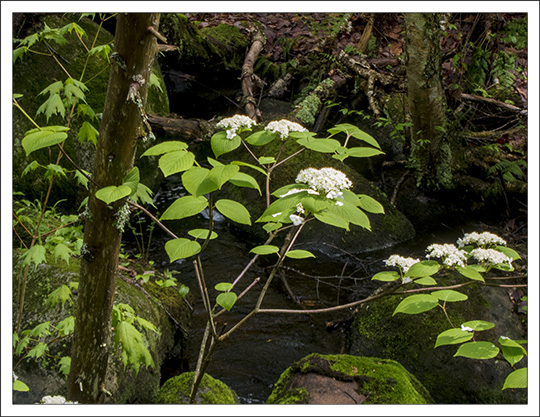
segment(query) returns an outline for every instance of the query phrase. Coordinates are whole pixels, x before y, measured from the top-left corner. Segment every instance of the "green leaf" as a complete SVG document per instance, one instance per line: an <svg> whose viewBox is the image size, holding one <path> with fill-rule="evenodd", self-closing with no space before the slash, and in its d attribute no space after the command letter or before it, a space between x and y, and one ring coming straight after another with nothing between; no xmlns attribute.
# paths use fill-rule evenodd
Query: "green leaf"
<svg viewBox="0 0 540 417"><path fill-rule="evenodd" d="M524 355L527 355L527 351L520 344L515 341L508 338L499 337L498 341L502 346L502 352L504 357L509 363L512 367L522 359Z"/></svg>
<svg viewBox="0 0 540 417"><path fill-rule="evenodd" d="M128 365L138 373L141 363L149 367L153 367L154 363L151 355L145 345L141 334L133 325L126 321L120 321L115 327L114 339L115 345L121 347L121 358L125 368Z"/></svg>
<svg viewBox="0 0 540 417"><path fill-rule="evenodd" d="M365 142L377 148L380 148L378 142L371 136L357 127L350 124L345 123L343 124L339 124L328 130L328 131L332 136L340 132L343 132L347 134Z"/></svg>
<svg viewBox="0 0 540 417"><path fill-rule="evenodd" d="M25 45L29 48L33 45L38 41L39 41L39 33L35 33L33 34L28 36L23 39L20 43L20 45Z"/></svg>
<svg viewBox="0 0 540 417"><path fill-rule="evenodd" d="M271 164L277 161L275 159L274 157L270 157L262 156L258 158L259 163L262 165Z"/></svg>
<svg viewBox="0 0 540 417"><path fill-rule="evenodd" d="M45 247L41 245L35 245L26 251L22 254L23 262L23 266L29 265L32 263L36 266L40 264L46 262Z"/></svg>
<svg viewBox="0 0 540 417"><path fill-rule="evenodd" d="M367 215L360 209L347 201L337 200L337 202L342 202L344 205L338 205L334 203L327 209L328 214L333 215L340 217L349 223L351 223L362 227L368 230L371 230L370 221Z"/></svg>
<svg viewBox="0 0 540 417"><path fill-rule="evenodd" d="M42 130L37 132L31 133L24 137L21 143L26 153L26 156L35 151L40 149L55 145L62 142L67 138L67 134L64 132L55 132L44 130Z"/></svg>
<svg viewBox="0 0 540 417"><path fill-rule="evenodd" d="M158 164L164 175L166 177L179 172L185 171L191 168L193 165L195 158L193 153L183 150L166 153L160 158Z"/></svg>
<svg viewBox="0 0 540 417"><path fill-rule="evenodd" d="M61 81L56 81L58 82L53 83L48 86L38 94L38 96L43 95L49 93L50 96L57 94L59 94L63 87L63 82Z"/></svg>
<svg viewBox="0 0 540 417"><path fill-rule="evenodd" d="M77 105L77 116L79 117L82 115L88 116L92 120L96 120L98 119L95 113L92 108L88 104L84 103L80 103L78 104Z"/></svg>
<svg viewBox="0 0 540 417"><path fill-rule="evenodd" d="M423 278L416 279L415 278L414 283L427 286L434 285L438 284L437 283L432 277L421 277Z"/></svg>
<svg viewBox="0 0 540 417"><path fill-rule="evenodd" d="M454 328L445 331L439 334L436 341L435 348L439 347L437 346L456 344L466 342L473 338L473 332L464 331L459 328Z"/></svg>
<svg viewBox="0 0 540 417"><path fill-rule="evenodd" d="M65 336L74 332L75 318L72 316L70 316L59 322L56 326L61 336Z"/></svg>
<svg viewBox="0 0 540 417"><path fill-rule="evenodd" d="M502 390L510 388L528 388L528 369L526 366L525 368L521 368L514 371L508 375L504 383Z"/></svg>
<svg viewBox="0 0 540 417"><path fill-rule="evenodd" d="M59 165L53 164L48 164L46 167L46 171L44 175L44 178L50 180L57 176L66 178L65 169Z"/></svg>
<svg viewBox="0 0 540 417"><path fill-rule="evenodd" d="M85 95L82 89L74 83L72 79L71 78L66 81L64 89L64 94L67 99L68 99L69 103L73 103L74 98L75 98L83 102L85 102Z"/></svg>
<svg viewBox="0 0 540 417"><path fill-rule="evenodd" d="M497 250L503 253L514 260L518 260L521 259L520 255L514 250L505 246L496 245L495 248Z"/></svg>
<svg viewBox="0 0 540 417"><path fill-rule="evenodd" d="M233 151L241 145L241 140L240 136L236 135L231 139L227 139L225 131L221 131L211 136L211 147L213 151L216 158L223 154Z"/></svg>
<svg viewBox="0 0 540 417"><path fill-rule="evenodd" d="M144 329L147 331L151 331L157 334L159 334L159 332L155 325L149 321L141 317L137 316L136 315L135 319L138 324Z"/></svg>
<svg viewBox="0 0 540 417"><path fill-rule="evenodd" d="M228 311L232 310L231 309L234 305L237 299L237 295L235 293L231 292L226 292L228 293L221 293L217 296L216 301L216 303Z"/></svg>
<svg viewBox="0 0 540 417"><path fill-rule="evenodd" d="M64 285L51 292L47 298L46 303L52 307L62 303L62 309L67 301L72 301L71 299L72 293L68 286Z"/></svg>
<svg viewBox="0 0 540 417"><path fill-rule="evenodd" d="M182 283L179 287L178 291L180 296L183 298L189 293L189 287L188 287Z"/></svg>
<svg viewBox="0 0 540 417"><path fill-rule="evenodd" d="M483 277L482 276L476 269L469 266L464 267L458 266L454 267L456 268L456 269L459 273L467 278L474 280L485 282Z"/></svg>
<svg viewBox="0 0 540 417"><path fill-rule="evenodd" d="M128 186L131 190L131 195L137 192L138 187L140 179L139 167L135 167L122 179L122 184Z"/></svg>
<svg viewBox="0 0 540 417"><path fill-rule="evenodd" d="M499 348L498 348L490 342L481 341L479 342L472 342L466 343L460 346L454 357L459 356L465 357L473 359L490 359L495 357L499 352Z"/></svg>
<svg viewBox="0 0 540 417"><path fill-rule="evenodd" d="M32 171L40 167L44 168L43 166L39 164L36 160L34 160L29 164L28 164L26 168L23 171L21 175L22 176L23 176Z"/></svg>
<svg viewBox="0 0 540 417"><path fill-rule="evenodd" d="M182 182L185 189L191 194L196 197L199 197L203 195L217 190L218 186L211 180L207 177L211 171L205 168L199 167L194 166L182 174Z"/></svg>
<svg viewBox="0 0 540 417"><path fill-rule="evenodd" d="M297 143L307 148L318 152L325 153L332 153L336 151L341 146L340 142L334 139L319 139L313 138L309 139L307 138L297 139Z"/></svg>
<svg viewBox="0 0 540 417"><path fill-rule="evenodd" d="M210 231L205 229L195 229L188 231L188 234L193 237L197 239L207 239L209 234L211 235L210 236L209 240L212 240L218 237L217 232L216 234L213 230L210 234Z"/></svg>
<svg viewBox="0 0 540 417"><path fill-rule="evenodd" d="M369 157L377 155L384 154L385 153L377 149L365 147L354 147L352 148L348 148L347 151L348 156L357 157Z"/></svg>
<svg viewBox="0 0 540 417"><path fill-rule="evenodd" d="M468 321L462 324L463 326L471 328L475 331L479 331L488 330L496 326L493 323L480 320L474 320L472 321Z"/></svg>
<svg viewBox="0 0 540 417"><path fill-rule="evenodd" d="M154 87L163 93L163 90L159 79L157 75L152 72L150 75L149 86L150 87Z"/></svg>
<svg viewBox="0 0 540 417"><path fill-rule="evenodd" d="M262 193L258 183L257 182L253 177L247 174L240 172L239 172L229 179L229 182L236 186L243 187L252 188L258 190L260 195L262 195Z"/></svg>
<svg viewBox="0 0 540 417"><path fill-rule="evenodd" d="M463 301L468 299L468 296L457 291L451 290L441 290L433 292L432 291L431 295L436 297L440 300L448 302L452 302Z"/></svg>
<svg viewBox="0 0 540 417"><path fill-rule="evenodd" d="M343 217L330 213L324 212L319 213L314 213L314 217L318 220L322 222L333 226L342 228L349 231L349 222L343 219Z"/></svg>
<svg viewBox="0 0 540 417"><path fill-rule="evenodd" d="M40 342L37 345L29 351L27 355L29 357L39 358L43 356L49 349L48 345L46 343Z"/></svg>
<svg viewBox="0 0 540 417"><path fill-rule="evenodd" d="M179 259L184 259L197 254L200 252L201 248L200 244L198 242L183 238L180 238L167 241L165 245L165 249L170 259L171 263Z"/></svg>
<svg viewBox="0 0 540 417"><path fill-rule="evenodd" d="M103 201L108 205L111 203L121 199L130 195L131 193L131 188L126 185L122 185L118 186L108 186L103 188L99 190L95 193L96 198Z"/></svg>
<svg viewBox="0 0 540 417"><path fill-rule="evenodd" d="M80 186L81 185L88 190L88 182L89 182L88 178L83 175L79 170L75 170L74 175L74 176L77 180L77 182ZM82 171L87 175L90 176L90 175L87 171L81 170Z"/></svg>
<svg viewBox="0 0 540 417"><path fill-rule="evenodd" d="M111 53L111 49L110 45L106 44L104 45L100 45L93 48L88 51L89 56L95 55L100 56L100 57L108 62Z"/></svg>
<svg viewBox="0 0 540 417"><path fill-rule="evenodd" d="M240 161L234 161L230 163L233 165L245 166L255 170L261 173L266 176L268 176L268 174L265 170L258 166L257 166L247 163Z"/></svg>
<svg viewBox="0 0 540 417"><path fill-rule="evenodd" d="M219 165L221 166L216 166L211 169L209 174L207 178L211 181L215 183L219 189L230 179L238 173L239 169L238 165Z"/></svg>
<svg viewBox="0 0 540 417"><path fill-rule="evenodd" d="M67 377L69 374L71 366L71 358L67 356L65 356L60 359L59 364L59 372L63 374Z"/></svg>
<svg viewBox="0 0 540 417"><path fill-rule="evenodd" d="M375 280L387 282L395 281L401 277L397 271L383 271L376 274L372 277L372 280Z"/></svg>
<svg viewBox="0 0 540 417"><path fill-rule="evenodd" d="M432 309L438 305L438 299L432 295L424 294L419 294L415 295L409 296L402 300L393 312L393 316L398 313L413 314L417 314L423 312L428 311Z"/></svg>
<svg viewBox="0 0 540 417"><path fill-rule="evenodd" d="M37 338L41 338L42 336L46 336L52 334L49 330L50 326L50 322L44 322L46 323L41 323L36 326L30 331L28 335L31 337Z"/></svg>
<svg viewBox="0 0 540 417"><path fill-rule="evenodd" d="M54 248L53 254L55 261L56 262L59 257L69 265L69 261L71 256L73 252L69 247L62 243L58 243Z"/></svg>
<svg viewBox="0 0 540 417"><path fill-rule="evenodd" d="M292 259L302 259L311 257L316 258L312 253L306 250L291 250L287 252L285 256Z"/></svg>
<svg viewBox="0 0 540 417"><path fill-rule="evenodd" d="M208 200L203 196L199 197L189 196L186 196L176 199L163 214L159 220L177 220L199 214L202 211L208 206Z"/></svg>
<svg viewBox="0 0 540 417"><path fill-rule="evenodd" d="M250 252L260 255L264 255L278 253L279 251L279 247L271 245L260 245L250 250Z"/></svg>
<svg viewBox="0 0 540 417"><path fill-rule="evenodd" d="M358 195L359 202L358 206L364 210L370 213L379 214L385 214L384 207L378 201L371 197L363 194Z"/></svg>
<svg viewBox="0 0 540 417"><path fill-rule="evenodd" d="M63 119L65 116L65 108L61 98L59 94L53 94L39 107L36 113L36 116L42 113L44 113L46 117L47 121L49 120L52 115L56 114L61 115Z"/></svg>
<svg viewBox="0 0 540 417"><path fill-rule="evenodd" d="M84 121L77 135L77 137L80 143L86 142L90 142L97 148L97 141L99 136L99 132L90 122Z"/></svg>
<svg viewBox="0 0 540 417"><path fill-rule="evenodd" d="M275 133L270 132L266 130L264 130L255 133L247 137L245 140L247 143L256 146L262 146L267 144L273 141L277 136L277 134Z"/></svg>
<svg viewBox="0 0 540 417"><path fill-rule="evenodd" d="M441 266L438 262L434 261L420 261L420 262L413 264L409 269L405 275L406 277L417 278L429 276L436 274L439 270Z"/></svg>
<svg viewBox="0 0 540 417"><path fill-rule="evenodd" d="M140 157L149 156L153 156L165 154L171 152L184 150L188 148L188 146L186 143L178 141L166 141L153 146L146 150Z"/></svg>
<svg viewBox="0 0 540 417"><path fill-rule="evenodd" d="M13 380L13 385L12 389L15 391L27 392L29 391L29 387L23 382L19 380L15 380L14 382Z"/></svg>
<svg viewBox="0 0 540 417"><path fill-rule="evenodd" d="M150 206L156 207L154 203L152 198L153 192L150 188L145 185L141 183L140 182L137 186L137 190L135 194L133 196L134 201L136 202L140 201L144 204L152 205Z"/></svg>
<svg viewBox="0 0 540 417"><path fill-rule="evenodd" d="M28 48L26 47L21 47L14 50L13 51L13 63L16 63L17 59L22 59L22 57L28 50Z"/></svg>
<svg viewBox="0 0 540 417"><path fill-rule="evenodd" d="M263 229L268 233L269 233L282 227L282 223L275 223L271 222L264 225L263 224Z"/></svg>
<svg viewBox="0 0 540 417"><path fill-rule="evenodd" d="M230 283L226 282L222 282L215 285L215 288L217 291L226 292L233 288L233 285Z"/></svg>
<svg viewBox="0 0 540 417"><path fill-rule="evenodd" d="M241 204L235 201L227 199L221 199L216 202L215 206L218 211L223 215L231 220L242 224L251 225L251 218L250 214L246 208Z"/></svg>

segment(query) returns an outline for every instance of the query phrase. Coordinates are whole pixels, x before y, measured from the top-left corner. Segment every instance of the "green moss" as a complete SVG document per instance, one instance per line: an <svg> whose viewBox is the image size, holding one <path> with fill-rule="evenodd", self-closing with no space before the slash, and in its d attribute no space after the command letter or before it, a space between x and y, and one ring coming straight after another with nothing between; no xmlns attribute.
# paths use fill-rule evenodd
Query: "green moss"
<svg viewBox="0 0 540 417"><path fill-rule="evenodd" d="M233 70L241 67L245 58L245 49L249 46L246 38L237 27L222 23L215 27L203 28L200 32L202 36L208 43L211 47L214 53L222 58L225 65L225 69L229 70Z"/></svg>
<svg viewBox="0 0 540 417"><path fill-rule="evenodd" d="M195 404L238 404L238 399L236 393L229 388L222 382L214 378L207 374L205 374L202 379L196 398ZM194 372L187 372L175 377L171 378L164 383L159 392L157 398L157 402L161 404L188 404L192 385L194 377Z"/></svg>

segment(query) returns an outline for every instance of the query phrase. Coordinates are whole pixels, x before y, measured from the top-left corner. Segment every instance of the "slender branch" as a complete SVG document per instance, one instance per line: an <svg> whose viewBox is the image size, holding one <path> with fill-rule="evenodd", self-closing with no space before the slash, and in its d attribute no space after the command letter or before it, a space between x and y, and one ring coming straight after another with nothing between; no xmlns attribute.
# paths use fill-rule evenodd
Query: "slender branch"
<svg viewBox="0 0 540 417"><path fill-rule="evenodd" d="M307 148L301 148L301 149L290 155L281 161L275 163L272 168L273 169L295 156L304 151Z"/></svg>
<svg viewBox="0 0 540 417"><path fill-rule="evenodd" d="M159 40L163 42L163 43L167 43L167 41L166 37L159 33L153 26L149 26L147 29L147 31L157 38Z"/></svg>
<svg viewBox="0 0 540 417"><path fill-rule="evenodd" d="M208 315L208 320L211 326L213 337L217 339L218 337L215 326L213 315L213 310L211 306L208 290L206 285L199 255L198 254L196 258L193 262L195 269L197 279L203 300L204 305Z"/></svg>

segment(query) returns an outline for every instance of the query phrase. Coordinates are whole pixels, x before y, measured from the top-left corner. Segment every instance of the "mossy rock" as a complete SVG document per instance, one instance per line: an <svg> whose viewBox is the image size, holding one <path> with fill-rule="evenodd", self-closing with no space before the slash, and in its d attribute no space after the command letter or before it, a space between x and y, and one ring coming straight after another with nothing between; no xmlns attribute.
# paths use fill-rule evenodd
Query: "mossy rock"
<svg viewBox="0 0 540 417"><path fill-rule="evenodd" d="M431 403L431 398L429 393L416 378L397 362L390 360L373 357L363 357L348 355L322 355L314 353L297 362L287 369L281 376L268 399L266 404L426 404Z"/></svg>
<svg viewBox="0 0 540 417"><path fill-rule="evenodd" d="M22 108L41 126L65 125L71 109L66 107L66 119L58 115L51 116L49 120L42 114L36 116L37 110L49 96L38 94L55 81L66 81L68 76L52 57L28 52L13 64L13 92L24 95L18 101ZM43 169L38 169L23 176L21 174L31 161L36 160L43 165L56 162L57 148L52 146L50 155L48 149L37 150L27 157L21 145L21 141L27 131L36 127L18 109L13 108L13 185L15 190L23 192L28 200L43 199L49 183L43 177ZM96 54L90 57L82 80L89 89L85 93L87 103L97 115L103 112L109 77L109 64L108 60ZM78 139L79 130L85 120L91 123L99 131L99 122L82 115L78 116L76 107L64 149L80 168L92 173L95 150L95 146L88 142L80 143ZM61 46L49 40L52 47L61 57L60 61L68 73L76 80L80 80L87 57L87 52L74 32L65 36L67 43ZM85 196L85 192L78 184L72 173L75 169L64 156L59 164L70 172L66 177L56 177L49 202L53 203L63 199L79 204ZM68 14L43 14L39 16L41 24L45 23L51 28L60 28L74 21L83 28L89 37L82 37L88 46L97 33L99 25L92 20ZM169 102L164 82L156 59L153 69L161 89L154 85L149 88L146 109L147 113L164 115L169 113ZM111 43L115 39L111 33L101 27L95 46ZM154 176L155 166L148 170L141 169L141 179L143 183L150 182L146 178ZM45 45L41 42L33 45L31 49L41 52L48 52ZM138 151L139 155L149 146L150 142L139 141Z"/></svg>
<svg viewBox="0 0 540 417"><path fill-rule="evenodd" d="M195 401L196 404L238 404L239 402L236 393L230 389L227 385L205 373L202 379ZM157 398L157 402L161 404L189 404L191 388L194 378L194 372L187 372L169 379L164 383L159 392Z"/></svg>
<svg viewBox="0 0 540 417"><path fill-rule="evenodd" d="M351 327L350 344L350 354L365 356L376 355L382 358L396 360L416 376L430 392L435 402L442 404L514 404L527 402L527 392L523 390L501 390L506 377L512 370L504 359L477 360L461 357L453 357L459 347L455 345L445 345L434 348L437 336L442 332L452 328L442 310L438 308L416 315L399 313L393 316L394 309L403 299L404 295L395 295L378 299L362 306L359 310ZM473 284L455 290L468 296L468 300L446 304L448 319L457 327L469 320L483 320L496 324L494 329L475 333L475 340L497 340L501 335L509 337L514 340L526 340L526 333L517 316L512 310L512 303L504 289ZM463 280L451 275L438 276L438 284L451 285ZM526 366L526 356L517 367ZM392 283L379 288L378 292L396 283Z"/></svg>
<svg viewBox="0 0 540 417"><path fill-rule="evenodd" d="M132 307L137 315L152 323L158 328L160 335L142 330L143 339L153 358L155 368L148 368L141 366L137 375L132 369L124 369L118 350L112 349L109 361L109 368L105 384L108 391L112 392L113 396L107 398L107 402L123 404L128 403L154 403L159 389L161 377L160 368L163 362L175 356L180 364L183 358L177 356L181 353L186 342L186 329L178 329L165 311L164 307L181 324L187 328L189 320L189 311L187 305L177 293L175 298L173 288L161 289L151 281L143 287L153 298L148 297L143 291L119 277L116 284L115 303L127 303ZM52 256L47 255L48 263L41 264L35 268L31 266L28 273L21 330L31 329L40 323L49 322L53 325L70 316L75 316L76 301L66 303L64 309L59 306L52 307L46 303L49 294L60 286L79 281L80 263L79 259L71 258L69 265L62 261L56 262ZM44 395L67 395L66 378L58 372L58 359L46 359L42 362L31 359L22 361L15 371L18 377L30 387L30 392L14 392L13 403L37 403ZM17 320L19 302L18 293L19 281L23 276L24 269L20 257L20 251L15 250L13 260L13 304L14 324ZM57 343L51 344L49 354L56 358L71 356L72 336L68 336ZM15 364L21 358L17 356L13 359Z"/></svg>

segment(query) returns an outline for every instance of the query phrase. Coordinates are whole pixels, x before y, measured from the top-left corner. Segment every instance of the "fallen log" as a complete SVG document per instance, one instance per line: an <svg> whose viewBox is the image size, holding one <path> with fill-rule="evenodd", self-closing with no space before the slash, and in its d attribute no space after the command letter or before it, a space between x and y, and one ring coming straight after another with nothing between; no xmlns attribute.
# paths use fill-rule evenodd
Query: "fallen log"
<svg viewBox="0 0 540 417"><path fill-rule="evenodd" d="M170 117L165 117L149 114L148 115L148 121L151 127L154 132L164 134L171 139L179 139L192 142L205 140L210 137L215 129L209 122L199 119L186 119Z"/></svg>

